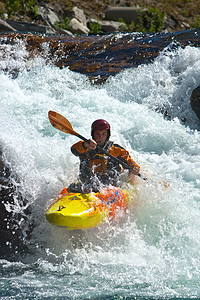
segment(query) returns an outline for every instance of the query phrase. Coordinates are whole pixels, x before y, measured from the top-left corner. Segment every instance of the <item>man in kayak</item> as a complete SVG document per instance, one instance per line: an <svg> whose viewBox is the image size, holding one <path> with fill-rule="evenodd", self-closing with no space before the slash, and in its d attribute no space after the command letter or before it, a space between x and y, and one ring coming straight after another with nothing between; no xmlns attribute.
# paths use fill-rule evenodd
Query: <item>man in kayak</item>
<svg viewBox="0 0 200 300"><path fill-rule="evenodd" d="M114 143L109 140L111 135L110 124L106 121L102 119L98 119L92 123L91 130L91 134L92 138L88 142L80 141L73 145L71 148L72 153L80 158L80 172L79 176L80 184L73 184L68 187L68 190L73 191L73 190L81 187L82 190L93 190L94 192L98 191L101 186L105 186L110 184L117 186L119 185L119 177L123 170L122 166L117 162L113 160L105 154L104 154L96 148L98 146L102 148L108 152L113 156L128 164L131 168L129 170L129 175L130 181L134 176L139 174L140 167L136 163L131 157L128 151L119 145Z"/></svg>

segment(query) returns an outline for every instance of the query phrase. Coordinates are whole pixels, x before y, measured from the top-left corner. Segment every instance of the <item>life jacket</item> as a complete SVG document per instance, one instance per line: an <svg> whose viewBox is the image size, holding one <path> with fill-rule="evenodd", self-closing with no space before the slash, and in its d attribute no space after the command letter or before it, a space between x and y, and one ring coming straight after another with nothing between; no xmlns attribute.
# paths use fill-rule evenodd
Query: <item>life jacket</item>
<svg viewBox="0 0 200 300"><path fill-rule="evenodd" d="M93 173L106 174L107 172L107 156L104 154L97 154L93 156L92 159L89 159L89 166L91 173L92 173L95 174Z"/></svg>
<svg viewBox="0 0 200 300"><path fill-rule="evenodd" d="M100 174L107 174L108 160L108 156L105 154L100 153L96 152L97 153L90 153L93 155L89 155L88 159L89 163L90 172L93 174L95 173ZM109 141L108 141L104 147L104 148L107 152L109 149L113 144L113 142Z"/></svg>
<svg viewBox="0 0 200 300"><path fill-rule="evenodd" d="M96 150L90 150L85 147L83 142L81 141L72 146L71 149L72 153L80 158L80 167L79 178L82 183L86 182L90 182L91 179L98 177L100 181L105 183L107 182L116 185L118 179L121 172L122 172L122 168L119 163L113 161L110 157L105 154L103 154ZM104 147L105 150L115 157L117 157L126 162L130 165L135 165L139 167L133 160L127 151L122 147L110 141L107 141Z"/></svg>

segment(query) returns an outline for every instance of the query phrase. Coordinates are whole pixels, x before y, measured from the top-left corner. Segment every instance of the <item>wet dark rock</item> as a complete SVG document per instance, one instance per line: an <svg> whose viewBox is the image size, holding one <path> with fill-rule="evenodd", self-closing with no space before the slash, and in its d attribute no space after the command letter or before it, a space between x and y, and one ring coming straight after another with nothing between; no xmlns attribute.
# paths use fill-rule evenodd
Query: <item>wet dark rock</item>
<svg viewBox="0 0 200 300"><path fill-rule="evenodd" d="M5 21L1 19L0 20L0 32L4 32L15 31L17 30L14 28Z"/></svg>
<svg viewBox="0 0 200 300"><path fill-rule="evenodd" d="M35 23L24 22L9 20L10 19L6 20L6 23L10 25L16 31L22 32L43 33L53 33L47 26L43 26L35 24Z"/></svg>
<svg viewBox="0 0 200 300"><path fill-rule="evenodd" d="M182 32L152 35L139 33L135 34L126 34L118 36L119 35L99 35L89 36L83 35L79 36L55 35L47 36L41 35L12 33L0 34L0 37L4 37L6 39L2 39L1 44L13 44L16 38L18 41L20 39L25 41L26 49L31 57L39 55L48 61L49 56L51 59L51 64L53 63L60 68L69 67L69 69L86 75L92 80L97 78L101 82L108 78L110 75L114 75L123 70L130 68L138 67L139 65L153 62L163 49L171 46L184 47L188 45L192 45L195 47L200 47L200 30L193 30ZM44 46L43 48L44 43L48 43L49 47L49 54ZM176 40L176 46L174 43ZM52 56L54 59L52 62Z"/></svg>
<svg viewBox="0 0 200 300"><path fill-rule="evenodd" d="M21 217L13 213L13 209L15 201L14 200L15 197L20 197L16 192L15 188L10 181L10 172L9 168L4 165L2 158L2 151L0 151L0 200L1 198L0 205L0 259L5 259L14 260L20 255L26 254L28 250L23 241L23 235L18 222Z"/></svg>
<svg viewBox="0 0 200 300"><path fill-rule="evenodd" d="M191 105L193 110L196 114L200 121L200 86L197 87L197 88L193 90L190 100L191 100Z"/></svg>

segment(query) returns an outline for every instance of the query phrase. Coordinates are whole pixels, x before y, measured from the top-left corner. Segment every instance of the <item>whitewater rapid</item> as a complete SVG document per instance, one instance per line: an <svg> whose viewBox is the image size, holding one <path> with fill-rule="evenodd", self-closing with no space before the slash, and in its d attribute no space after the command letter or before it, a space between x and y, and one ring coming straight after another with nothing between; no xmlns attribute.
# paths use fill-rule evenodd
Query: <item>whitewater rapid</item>
<svg viewBox="0 0 200 300"><path fill-rule="evenodd" d="M190 97L192 90L200 84L200 49L189 46L171 51L163 51L152 64L140 66L136 69L128 69L109 79L103 85L92 85L87 77L69 70L47 65L40 57L22 65L21 61L27 54L22 43L20 50L15 48L16 58L12 61L11 56L0 63L2 70L7 63L8 68L19 67L18 77L14 78L4 71L0 71L0 145L3 152L3 162L11 169L10 180L22 197L24 203L16 196L13 204L6 204L6 210L13 210L13 217L20 212L21 218L18 223L24 233L24 241L32 251L31 255L16 263L4 260L0 262L2 275L1 295L6 297L14 295L11 291L3 295L3 288L12 289L6 273L17 282L16 293L27 298L32 294L39 299L46 297L54 299L59 296L71 299L100 299L116 295L145 297L143 296L199 297L200 263L199 255L200 245L200 212L199 208L200 194L200 144L199 121L190 105ZM52 127L48 119L48 110L53 110L65 116L79 134L89 138L91 123L98 118L106 119L111 125L111 139L126 148L136 162L140 164L142 173L150 180L137 179L136 187L126 186L137 195L137 205L130 203L129 213L124 220L116 224L106 224L101 227L81 232L68 232L64 229L49 224L45 218L44 213L51 200L66 186L75 180L78 173L78 159L71 154L70 147L78 138L59 131ZM29 223L35 224L30 237L25 236ZM164 118L162 112L167 110L171 118ZM27 219L25 213L27 206L31 212ZM51 288L47 288L49 278L51 278ZM165 188L163 182L167 182L170 186Z"/></svg>

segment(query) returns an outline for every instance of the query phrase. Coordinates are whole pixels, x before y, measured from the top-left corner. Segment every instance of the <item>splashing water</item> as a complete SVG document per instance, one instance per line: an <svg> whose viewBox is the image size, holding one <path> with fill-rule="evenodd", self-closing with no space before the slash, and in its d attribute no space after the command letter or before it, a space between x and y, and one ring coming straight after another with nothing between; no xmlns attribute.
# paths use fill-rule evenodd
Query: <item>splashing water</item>
<svg viewBox="0 0 200 300"><path fill-rule="evenodd" d="M142 65L136 69L130 69L120 72L116 77L110 77L104 85L93 86L85 75L48 65L39 57L28 61L28 67L20 62L26 55L24 44L8 52L7 59L1 62L0 83L0 99L1 103L0 118L0 140L4 164L11 169L10 179L22 196L22 200L15 196L13 205L6 204L6 209L13 211L13 218L20 213L21 217L17 222L24 233L24 242L32 252L16 262L0 261L1 282L0 293L2 299L46 299L134 299L152 299L165 297L178 298L199 297L200 263L199 255L200 245L200 213L199 209L200 193L200 145L199 121L190 107L190 97L192 90L200 84L199 73L200 50L190 46L172 51L163 51L152 64ZM137 186L126 186L132 193L129 212L123 220L85 231L71 231L51 225L46 221L44 213L51 200L65 186L74 181L78 173L78 160L70 152L71 145L77 141L76 137L64 134L51 126L48 120L48 110L54 110L63 115L70 121L76 131L89 138L91 123L98 118L105 118L111 125L112 140L127 148L134 160L140 164L143 174L148 177L148 181L138 180ZM7 68L20 67L17 78L12 78L5 71L5 63ZM171 119L164 119L162 112L166 110L171 115ZM34 224L30 237L26 236L31 223ZM167 181L170 186L163 189L163 181ZM26 208L30 208L30 215L26 215ZM12 62L12 52L16 56Z"/></svg>

